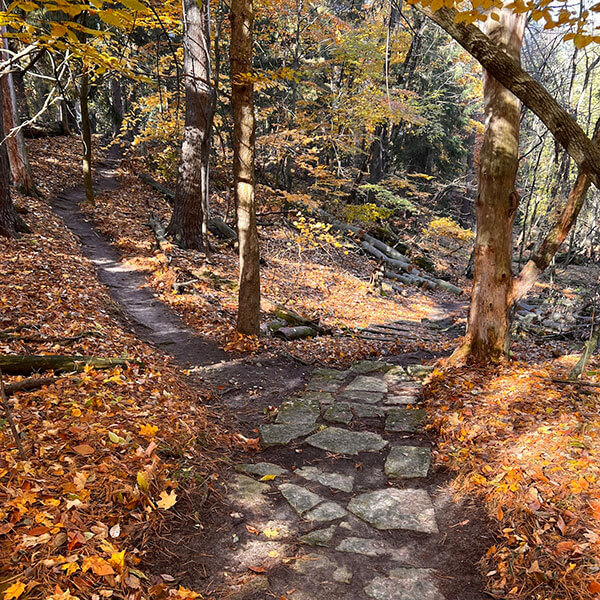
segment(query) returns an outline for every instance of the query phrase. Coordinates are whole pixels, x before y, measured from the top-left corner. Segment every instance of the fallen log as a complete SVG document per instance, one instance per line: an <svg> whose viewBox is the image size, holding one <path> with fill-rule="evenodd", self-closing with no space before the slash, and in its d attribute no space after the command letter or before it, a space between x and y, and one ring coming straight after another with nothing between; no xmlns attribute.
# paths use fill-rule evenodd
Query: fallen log
<svg viewBox="0 0 600 600"><path fill-rule="evenodd" d="M316 330L320 333L323 333L323 328L320 327L317 320L308 318L301 315L295 311L279 304L275 309L274 313L277 318L292 326L307 326Z"/></svg>
<svg viewBox="0 0 600 600"><path fill-rule="evenodd" d="M106 369L118 366L126 366L130 363L142 364L137 361L120 358L106 358L89 356L67 355L5 355L0 357L0 370L6 374L15 375L25 375L35 372L52 370L57 373L63 372L82 371L87 364L97 369Z"/></svg>
<svg viewBox="0 0 600 600"><path fill-rule="evenodd" d="M313 327L302 325L303 326L286 327L282 327L274 332L274 336L288 341L313 337L317 336L317 330Z"/></svg>
<svg viewBox="0 0 600 600"><path fill-rule="evenodd" d="M49 385L50 385L59 379L59 377L48 376L46 377L32 377L13 383L5 384L5 390L7 397L17 392L24 391L28 391Z"/></svg>
<svg viewBox="0 0 600 600"><path fill-rule="evenodd" d="M208 221L208 227L211 232L227 240L236 241L237 239L237 234L220 216L211 216ZM148 175L142 172L139 176L143 181L151 186L161 193L172 203L174 200L176 195L174 191L158 182Z"/></svg>
<svg viewBox="0 0 600 600"><path fill-rule="evenodd" d="M425 274L414 266L407 258L396 249L366 233L357 226L344 223L325 211L321 209L318 214L326 221L332 224L334 228L347 234L351 233L360 240L360 246L367 253L398 269L416 277L418 279L413 279L396 274L393 278L409 285L417 285L426 289L439 288L457 295L462 295L462 289L446 281ZM385 276L389 277L387 271Z"/></svg>
<svg viewBox="0 0 600 600"><path fill-rule="evenodd" d="M90 330L92 331L85 331L74 336L54 337L46 337L38 335L24 335L13 333L0 332L0 339L8 341L16 341L26 343L48 343L65 344L75 342L87 337L95 337L101 334L97 331Z"/></svg>
<svg viewBox="0 0 600 600"><path fill-rule="evenodd" d="M208 225L209 229L213 234L218 235L225 239L232 241L237 241L237 234L235 230L228 225L221 217L217 216L213 216L209 218Z"/></svg>
<svg viewBox="0 0 600 600"><path fill-rule="evenodd" d="M163 185L145 173L138 174L140 179L164 195L168 200L173 201L175 198L175 192L169 188Z"/></svg>

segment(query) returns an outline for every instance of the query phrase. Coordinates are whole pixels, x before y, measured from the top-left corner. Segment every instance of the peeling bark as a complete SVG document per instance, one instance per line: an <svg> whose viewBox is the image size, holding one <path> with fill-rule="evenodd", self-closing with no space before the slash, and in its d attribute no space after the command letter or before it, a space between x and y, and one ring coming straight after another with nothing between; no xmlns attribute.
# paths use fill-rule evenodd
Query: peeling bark
<svg viewBox="0 0 600 600"><path fill-rule="evenodd" d="M521 103L516 97L488 72L484 72L484 96L486 123L483 143L480 156L478 194L475 204L477 223L477 231L474 249L474 274L467 330L464 341L451 357L450 362L460 362L468 356L479 360L500 360L508 348L510 326L509 299L512 289L512 276L513 224L518 205L518 197L514 189L517 170ZM520 52L526 19L524 15L518 15L505 8L500 14L500 21L489 19L487 23L487 32L490 39L508 52L515 62L520 60Z"/></svg>
<svg viewBox="0 0 600 600"><path fill-rule="evenodd" d="M31 231L22 218L17 214L12 201L10 189L10 170L9 161L6 143L0 143L0 236L9 237L18 237L20 233L27 233ZM4 140L5 135L3 119L0 119L0 140ZM2 105L3 96L2 87L0 84L0 105Z"/></svg>

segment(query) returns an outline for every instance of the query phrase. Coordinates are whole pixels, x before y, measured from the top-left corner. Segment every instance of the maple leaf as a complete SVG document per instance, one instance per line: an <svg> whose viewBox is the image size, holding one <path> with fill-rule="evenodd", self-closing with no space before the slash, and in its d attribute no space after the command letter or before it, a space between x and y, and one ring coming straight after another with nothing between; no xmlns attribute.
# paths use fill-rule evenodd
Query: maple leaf
<svg viewBox="0 0 600 600"><path fill-rule="evenodd" d="M114 574L114 571L110 564L106 560L99 556L90 556L83 559L82 570L84 573L91 569L95 575L101 576Z"/></svg>
<svg viewBox="0 0 600 600"><path fill-rule="evenodd" d="M20 597L24 590L25 590L26 586L23 582L17 581L9 587L6 590L4 594L4 600L15 600Z"/></svg>
<svg viewBox="0 0 600 600"><path fill-rule="evenodd" d="M149 424L139 425L139 434L143 436L144 437L150 438L155 436L158 431L158 427L154 425Z"/></svg>
<svg viewBox="0 0 600 600"><path fill-rule="evenodd" d="M165 491L161 492L160 497L157 503L157 506L162 509L168 509L175 505L177 498L176 494L173 489L169 494Z"/></svg>

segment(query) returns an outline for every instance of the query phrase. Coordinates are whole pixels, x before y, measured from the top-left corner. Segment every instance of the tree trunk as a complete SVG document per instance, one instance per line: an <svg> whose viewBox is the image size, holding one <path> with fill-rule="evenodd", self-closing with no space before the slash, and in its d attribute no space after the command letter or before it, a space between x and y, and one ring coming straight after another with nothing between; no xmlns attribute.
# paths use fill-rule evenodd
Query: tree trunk
<svg viewBox="0 0 600 600"><path fill-rule="evenodd" d="M122 124L124 119L124 112L122 96L122 91L120 78L116 77L111 77L110 82L111 108L111 117L112 133L113 137L117 137L120 133Z"/></svg>
<svg viewBox="0 0 600 600"><path fill-rule="evenodd" d="M445 7L435 11L417 4L416 8L442 27L494 77L503 85L513 92L547 127L554 137L569 154L583 172L588 172L592 182L600 189L600 147L593 143L569 112L560 106L542 85L520 67L519 61L515 59L500 46L490 39L475 25L455 22L458 15L456 10Z"/></svg>
<svg viewBox="0 0 600 600"><path fill-rule="evenodd" d="M30 232L29 227L17 213L12 202L10 190L10 170L9 161L6 143L0 143L0 235L7 237L18 237L18 233L25 233ZM5 136L3 119L0 119L0 140L4 140ZM0 106L2 105L3 97L3 85L0 84ZM6 78L6 75L1 78Z"/></svg>
<svg viewBox="0 0 600 600"><path fill-rule="evenodd" d="M585 201L591 182L589 175L580 170L562 213L559 219L549 232L531 258L523 268L514 282L510 300L513 303L524 297L533 286L538 277L548 266L573 226ZM600 118L596 124L593 140L597 145L600 141Z"/></svg>
<svg viewBox="0 0 600 600"><path fill-rule="evenodd" d="M210 63L210 17L208 0L183 0L184 34L185 123L174 208L167 231L182 248L205 250L207 238L209 163L211 144L211 134L214 111L215 95L211 82Z"/></svg>
<svg viewBox="0 0 600 600"><path fill-rule="evenodd" d="M0 78L2 89L2 108L5 136L15 130L6 140L12 183L27 195L38 195L28 157L24 137L22 130L17 130L20 123L17 111L17 103L12 72ZM8 51L8 40L4 37L2 41L4 49Z"/></svg>
<svg viewBox="0 0 600 600"><path fill-rule="evenodd" d="M484 95L486 126L480 157L478 194L475 205L477 221L477 231L474 250L474 276L467 331L463 344L453 354L450 362L459 362L470 356L478 360L499 360L507 350L510 330L509 299L512 288L512 273L513 223L518 204L518 197L514 189L518 163L518 151L521 102L486 71L484 77ZM500 12L500 21L487 19L487 32L490 38L509 53L515 61L520 61L520 52L526 19L524 15L517 15L507 8Z"/></svg>
<svg viewBox="0 0 600 600"><path fill-rule="evenodd" d="M231 0L231 20L232 26L230 52L232 87L232 102L234 127L233 138L233 172L239 246L239 300L237 324L237 332L249 335L258 335L260 323L260 288L259 251L254 190L255 124L253 100L252 59L252 30L254 17L253 0Z"/></svg>
<svg viewBox="0 0 600 600"><path fill-rule="evenodd" d="M81 137L83 146L82 163L83 176L86 195L86 200L93 205L94 197L92 175L92 141L88 102L89 88L89 78L87 66L84 64L82 68L80 87L81 125Z"/></svg>

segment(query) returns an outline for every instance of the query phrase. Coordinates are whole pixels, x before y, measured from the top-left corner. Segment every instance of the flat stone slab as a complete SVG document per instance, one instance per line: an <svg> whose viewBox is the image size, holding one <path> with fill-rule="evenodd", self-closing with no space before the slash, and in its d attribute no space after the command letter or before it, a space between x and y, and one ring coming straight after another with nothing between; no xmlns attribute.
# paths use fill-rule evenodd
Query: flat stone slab
<svg viewBox="0 0 600 600"><path fill-rule="evenodd" d="M335 502L325 502L312 509L304 514L303 518L307 520L318 521L330 521L342 518L348 514L346 510Z"/></svg>
<svg viewBox="0 0 600 600"><path fill-rule="evenodd" d="M386 393L388 390L388 384L382 377L360 375L346 386L346 391L375 392Z"/></svg>
<svg viewBox="0 0 600 600"><path fill-rule="evenodd" d="M303 544L315 546L328 546L335 533L337 526L333 525L327 528L315 530L308 533L300 537L299 540Z"/></svg>
<svg viewBox="0 0 600 600"><path fill-rule="evenodd" d="M352 580L353 574L351 570L345 565L342 565L335 570L332 574L333 581L340 583L350 584Z"/></svg>
<svg viewBox="0 0 600 600"><path fill-rule="evenodd" d="M417 403L417 396L414 394L396 394L392 395L388 395L384 400L384 405L411 405Z"/></svg>
<svg viewBox="0 0 600 600"><path fill-rule="evenodd" d="M385 469L386 475L390 478L411 478L426 477L430 466L431 456L431 452L428 447L418 446L396 446L391 448L387 459L385 463Z"/></svg>
<svg viewBox="0 0 600 600"><path fill-rule="evenodd" d="M371 432L356 432L334 427L329 427L305 439L307 443L315 447L334 453L353 455L363 452L375 452L379 451L389 443L379 435Z"/></svg>
<svg viewBox="0 0 600 600"><path fill-rule="evenodd" d="M387 556L394 560L402 562L409 562L414 554L411 555L411 548L392 548L383 541L369 538L357 537L349 537L342 540L335 549L341 552L359 554L370 557Z"/></svg>
<svg viewBox="0 0 600 600"><path fill-rule="evenodd" d="M304 398L309 401L314 401L318 402L321 407L329 405L333 403L334 399L333 395L329 392L309 391L304 394Z"/></svg>
<svg viewBox="0 0 600 600"><path fill-rule="evenodd" d="M425 421L426 414L424 409L419 409L400 408L393 410L389 410L384 429L387 431L400 432L415 432L421 429Z"/></svg>
<svg viewBox="0 0 600 600"><path fill-rule="evenodd" d="M301 516L319 503L323 501L323 498L312 492L300 486L293 484L281 484L278 487L282 494L295 511Z"/></svg>
<svg viewBox="0 0 600 600"><path fill-rule="evenodd" d="M338 390L341 384L339 381L325 377L313 377L309 383L307 387L307 391L326 392L334 392Z"/></svg>
<svg viewBox="0 0 600 600"><path fill-rule="evenodd" d="M259 506L268 506L270 501L263 495L271 490L268 484L258 482L252 478L238 473L231 478L228 488L228 497L236 503L247 508L255 508Z"/></svg>
<svg viewBox="0 0 600 600"><path fill-rule="evenodd" d="M240 464L235 467L236 470L249 475L254 475L259 477L272 476L277 476L285 474L287 471L275 464L264 462L260 462L258 463Z"/></svg>
<svg viewBox="0 0 600 600"><path fill-rule="evenodd" d="M349 424L353 417L353 413L347 403L334 403L328 408L324 414L324 419L327 421L337 423Z"/></svg>
<svg viewBox="0 0 600 600"><path fill-rule="evenodd" d="M344 370L340 370L329 368L317 368L312 372L312 376L314 377L331 379L337 381L342 381L346 378L350 371Z"/></svg>
<svg viewBox="0 0 600 600"><path fill-rule="evenodd" d="M275 422L281 424L288 424L292 425L301 424L314 424L320 414L320 405L316 402L304 398L300 399L287 400L281 404Z"/></svg>
<svg viewBox="0 0 600 600"><path fill-rule="evenodd" d="M417 531L427 533L438 533L433 505L427 491L420 489L405 489L387 488L366 493L352 499L348 505L348 510L374 527L381 530L394 529L401 529Z"/></svg>
<svg viewBox="0 0 600 600"><path fill-rule="evenodd" d="M381 541L368 538L354 537L348 537L341 541L336 548L337 551L359 554L372 557L384 555L388 554L385 544Z"/></svg>
<svg viewBox="0 0 600 600"><path fill-rule="evenodd" d="M434 370L434 366L420 365L408 365L406 370L408 374L414 377L425 377L430 374Z"/></svg>
<svg viewBox="0 0 600 600"><path fill-rule="evenodd" d="M383 408L374 406L369 404L353 403L348 403L348 405L356 417L361 418L377 418L382 417L386 414L386 410Z"/></svg>
<svg viewBox="0 0 600 600"><path fill-rule="evenodd" d="M381 361L374 361L364 360L359 362L352 365L350 370L355 373L364 374L376 372L385 372L389 370L395 366Z"/></svg>
<svg viewBox="0 0 600 600"><path fill-rule="evenodd" d="M345 400L355 401L356 402L361 402L369 404L374 404L380 402L384 396L383 392L374 392L355 390L346 390L341 393L341 397Z"/></svg>
<svg viewBox="0 0 600 600"><path fill-rule="evenodd" d="M444 596L438 590L434 577L433 569L404 568L390 570L390 577L376 576L364 589L367 596L376 600L444 600Z"/></svg>
<svg viewBox="0 0 600 600"><path fill-rule="evenodd" d="M276 424L259 425L259 434L263 445L267 447L277 445L283 445L287 444L294 439L310 434L316 429L315 423L283 424Z"/></svg>
<svg viewBox="0 0 600 600"><path fill-rule="evenodd" d="M294 473L299 476L310 481L315 481L325 486L346 492L352 492L354 481L354 477L352 476L322 471L315 467L309 466L305 466L295 471Z"/></svg>

